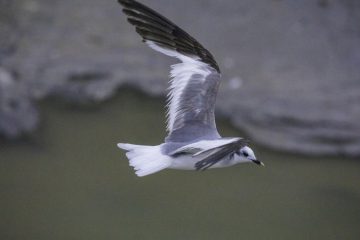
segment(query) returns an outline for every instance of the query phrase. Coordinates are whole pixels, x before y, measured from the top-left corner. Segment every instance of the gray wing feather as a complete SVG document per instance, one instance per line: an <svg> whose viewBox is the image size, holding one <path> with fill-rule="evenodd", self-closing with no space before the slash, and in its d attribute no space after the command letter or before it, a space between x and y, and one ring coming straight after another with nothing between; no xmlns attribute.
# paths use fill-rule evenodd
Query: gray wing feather
<svg viewBox="0 0 360 240"><path fill-rule="evenodd" d="M183 30L166 18L148 7L134 0L117 0L124 7L123 11L128 17L128 21L136 27L136 31L142 36L144 42L154 49L167 55L179 58L183 63L174 67L174 73L172 85L171 95L169 107L170 111L168 116L170 120L168 126L169 134L164 141L177 142L181 142L194 140L199 138L206 139L214 139L220 137L216 129L214 112L216 97L220 81L220 70L212 54L206 49L195 39ZM186 85L180 83L181 81L186 82ZM177 72L176 67L182 70Z"/></svg>
<svg viewBox="0 0 360 240"><path fill-rule="evenodd" d="M188 141L203 137L203 139L212 139L220 137L216 129L215 116L215 107L216 97L220 81L220 74L217 72L212 72L203 80L204 76L199 74L192 75L190 80L183 91L179 100L179 106L180 108L176 116L172 131L166 139L166 141Z"/></svg>

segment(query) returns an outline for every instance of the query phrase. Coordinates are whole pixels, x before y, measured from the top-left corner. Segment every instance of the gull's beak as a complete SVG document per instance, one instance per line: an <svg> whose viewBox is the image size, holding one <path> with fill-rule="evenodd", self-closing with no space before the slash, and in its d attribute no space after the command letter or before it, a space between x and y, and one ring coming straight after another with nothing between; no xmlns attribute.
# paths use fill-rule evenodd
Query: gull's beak
<svg viewBox="0 0 360 240"><path fill-rule="evenodd" d="M265 166L264 163L258 160L252 160L252 162L258 165Z"/></svg>

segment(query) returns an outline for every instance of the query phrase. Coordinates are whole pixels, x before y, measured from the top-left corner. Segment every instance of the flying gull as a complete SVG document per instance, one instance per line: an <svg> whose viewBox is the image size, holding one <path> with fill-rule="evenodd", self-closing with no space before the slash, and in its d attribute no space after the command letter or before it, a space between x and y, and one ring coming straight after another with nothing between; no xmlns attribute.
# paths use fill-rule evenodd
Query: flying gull
<svg viewBox="0 0 360 240"><path fill-rule="evenodd" d="M135 26L137 32L148 46L157 51L180 60L181 62L171 66L171 78L168 96L167 113L167 128L168 134L163 143L157 146L137 145L119 142L118 147L126 151L126 155L137 176L144 176L155 173L166 168L188 170L205 170L209 168L217 168L226 167L245 162L252 162L259 165L263 165L255 156L254 152L248 145L248 140L238 137L222 138L217 131L214 114L216 97L221 78L220 69L211 53L207 50L196 40L169 20L148 7L134 0L117 0L121 5L129 23Z"/></svg>

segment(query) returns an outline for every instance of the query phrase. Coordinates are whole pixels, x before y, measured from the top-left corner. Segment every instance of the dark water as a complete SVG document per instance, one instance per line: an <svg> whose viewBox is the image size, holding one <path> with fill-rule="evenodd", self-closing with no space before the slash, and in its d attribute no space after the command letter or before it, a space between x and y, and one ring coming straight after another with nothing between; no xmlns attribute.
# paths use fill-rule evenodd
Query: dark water
<svg viewBox="0 0 360 240"><path fill-rule="evenodd" d="M1 192L0 205L0 239L202 239L360 239L360 161L345 159L310 158L273 152L254 145L257 155L267 166L262 168L252 164L243 164L232 168L195 172L168 170L143 178L136 177L126 161L122 152L116 148L116 142L123 141L142 144L158 144L165 135L163 101L143 97L138 93L128 90L122 92L119 97L99 107L69 108L66 104L47 102L42 104L44 125L34 137L19 143L0 143L0 186ZM225 122L219 121L218 126L223 136L242 135Z"/></svg>

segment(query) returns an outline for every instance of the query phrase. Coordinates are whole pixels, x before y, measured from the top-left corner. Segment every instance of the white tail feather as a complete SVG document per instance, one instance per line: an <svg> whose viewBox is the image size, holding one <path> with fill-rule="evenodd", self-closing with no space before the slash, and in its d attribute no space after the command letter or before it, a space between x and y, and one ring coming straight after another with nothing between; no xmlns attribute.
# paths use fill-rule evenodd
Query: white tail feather
<svg viewBox="0 0 360 240"><path fill-rule="evenodd" d="M155 173L164 169L170 166L171 162L171 158L167 156L162 154L160 149L160 145L156 146L137 145L131 144L120 143L116 146L126 151L127 151L126 155L129 160L130 166L134 167L136 175L140 177Z"/></svg>

